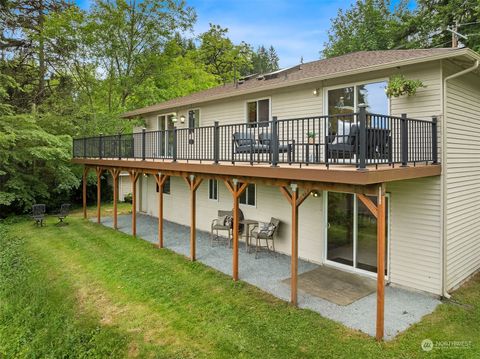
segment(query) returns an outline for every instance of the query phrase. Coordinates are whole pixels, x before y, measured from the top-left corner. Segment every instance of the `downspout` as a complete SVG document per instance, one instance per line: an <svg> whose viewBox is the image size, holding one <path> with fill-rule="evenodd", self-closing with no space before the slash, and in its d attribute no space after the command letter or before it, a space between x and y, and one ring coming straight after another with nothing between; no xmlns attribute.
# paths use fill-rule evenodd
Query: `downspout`
<svg viewBox="0 0 480 359"><path fill-rule="evenodd" d="M479 60L476 58L474 65L466 69L453 74L444 78L443 82L442 105L442 111L443 113L441 127L442 125L442 164L443 168L441 188L442 187L441 199L442 203L442 260L443 264L442 269L442 296L448 299L452 296L447 291L447 239L446 232L447 234L446 221L446 190L447 180L445 171L447 142L446 140L448 136L447 132L446 117L446 100L447 82L452 79L456 78L471 72L479 68L480 64Z"/></svg>

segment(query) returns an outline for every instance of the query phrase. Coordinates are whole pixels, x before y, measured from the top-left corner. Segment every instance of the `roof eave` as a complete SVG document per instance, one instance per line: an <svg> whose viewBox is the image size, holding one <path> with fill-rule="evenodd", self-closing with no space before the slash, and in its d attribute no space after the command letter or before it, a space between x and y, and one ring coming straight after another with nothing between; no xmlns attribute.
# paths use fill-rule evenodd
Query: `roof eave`
<svg viewBox="0 0 480 359"><path fill-rule="evenodd" d="M195 105L243 95L275 89L288 87L320 81L339 77L343 77L373 71L377 71L399 66L406 66L424 62L434 61L449 58L463 56L467 56L474 59L480 59L480 55L468 48L459 49L454 52L450 52L443 54L438 54L417 58L395 61L377 65L368 66L357 69L339 72L321 76L316 76L293 81L289 81L284 84L277 83L256 88L241 90L233 94L232 93L213 96L205 100L196 100L192 101L187 105L161 107L161 105L155 105L140 109L127 112L121 115L122 118L132 118L161 111L173 109L190 105Z"/></svg>

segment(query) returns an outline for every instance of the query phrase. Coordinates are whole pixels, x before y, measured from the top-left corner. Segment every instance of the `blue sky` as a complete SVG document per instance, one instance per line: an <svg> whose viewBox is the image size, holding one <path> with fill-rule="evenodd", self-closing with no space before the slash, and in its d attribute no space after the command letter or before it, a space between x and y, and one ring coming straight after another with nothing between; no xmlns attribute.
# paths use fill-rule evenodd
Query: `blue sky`
<svg viewBox="0 0 480 359"><path fill-rule="evenodd" d="M235 44L244 41L256 47L262 44L268 46L273 45L279 54L281 67L292 66L299 63L302 56L305 62L317 60L326 40L331 18L335 17L339 8L346 9L355 1L351 0L340 1L336 0L275 0L186 0L187 4L195 8L197 15L197 19L192 36L195 36L209 29L209 23L218 24L229 29L229 36ZM80 7L84 8L88 7L92 0L76 0Z"/></svg>

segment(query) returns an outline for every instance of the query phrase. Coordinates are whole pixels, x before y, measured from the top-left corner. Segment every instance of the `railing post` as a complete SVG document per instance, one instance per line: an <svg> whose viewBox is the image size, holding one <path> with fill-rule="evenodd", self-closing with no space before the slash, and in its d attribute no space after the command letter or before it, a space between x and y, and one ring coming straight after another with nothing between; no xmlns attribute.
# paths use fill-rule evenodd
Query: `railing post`
<svg viewBox="0 0 480 359"><path fill-rule="evenodd" d="M102 154L103 150L102 152L103 142L103 133L100 133L99 136L99 157L101 160L102 156Z"/></svg>
<svg viewBox="0 0 480 359"><path fill-rule="evenodd" d="M173 130L173 147L172 152L173 162L176 162L177 160L177 130L176 126Z"/></svg>
<svg viewBox="0 0 480 359"><path fill-rule="evenodd" d="M122 136L120 132L118 135L118 158L120 161L122 157L121 154L121 148L122 148L121 144L121 140Z"/></svg>
<svg viewBox="0 0 480 359"><path fill-rule="evenodd" d="M214 144L213 142L214 148L214 163L217 164L219 163L219 150L220 142L219 123L220 122L216 121L214 123L214 139L213 137Z"/></svg>
<svg viewBox="0 0 480 359"><path fill-rule="evenodd" d="M142 160L145 160L146 158L146 128L142 128Z"/></svg>
<svg viewBox="0 0 480 359"><path fill-rule="evenodd" d="M358 121L359 123L359 165L358 170L362 171L366 170L366 152L367 147L366 124L366 116L367 118L366 109L366 104L361 104L357 107L359 107Z"/></svg>
<svg viewBox="0 0 480 359"><path fill-rule="evenodd" d="M86 158L87 156L87 139L85 136L83 139L83 157Z"/></svg>
<svg viewBox="0 0 480 359"><path fill-rule="evenodd" d="M432 119L432 163L437 165L438 161L438 120L436 116L433 116Z"/></svg>
<svg viewBox="0 0 480 359"><path fill-rule="evenodd" d="M278 166L279 156L278 145L279 145L277 116L273 116L272 126L271 137L270 150L272 151L271 162L272 167L276 167Z"/></svg>
<svg viewBox="0 0 480 359"><path fill-rule="evenodd" d="M403 113L402 115L401 113L401 131L400 135L401 149L401 160L402 164L401 167L408 167L408 125L407 114Z"/></svg>

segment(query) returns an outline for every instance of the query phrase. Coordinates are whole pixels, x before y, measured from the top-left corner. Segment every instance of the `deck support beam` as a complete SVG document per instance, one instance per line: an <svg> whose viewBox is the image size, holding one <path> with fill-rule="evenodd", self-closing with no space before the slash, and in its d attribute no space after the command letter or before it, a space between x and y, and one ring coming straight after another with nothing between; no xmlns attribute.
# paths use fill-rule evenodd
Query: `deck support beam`
<svg viewBox="0 0 480 359"><path fill-rule="evenodd" d="M118 196L119 178L120 170L116 168L110 168L112 169L108 169L113 179L113 221L114 229L118 229Z"/></svg>
<svg viewBox="0 0 480 359"><path fill-rule="evenodd" d="M224 182L227 188L231 192L233 199L233 232L232 269L232 276L234 281L238 281L238 259L239 237L239 198L240 196L248 185L248 182L243 182L239 187L239 183L237 179L233 179L232 181L226 179Z"/></svg>
<svg viewBox="0 0 480 359"><path fill-rule="evenodd" d="M97 223L101 223L101 177L103 170L101 167L96 167L97 185Z"/></svg>
<svg viewBox="0 0 480 359"><path fill-rule="evenodd" d="M168 175L158 174L156 174L155 177L156 182L158 186L159 197L158 208L158 246L159 248L163 248L163 196L164 186L166 181L169 177Z"/></svg>
<svg viewBox="0 0 480 359"><path fill-rule="evenodd" d="M136 236L136 205L137 193L136 186L140 173L133 170L128 171L130 177L132 188L132 234L135 238Z"/></svg>
<svg viewBox="0 0 480 359"><path fill-rule="evenodd" d="M201 183L202 183L203 179L194 175L189 175L191 176L183 177L185 181L189 187L190 191L191 217L190 234L190 257L191 261L196 261L196 192Z"/></svg>
<svg viewBox="0 0 480 359"><path fill-rule="evenodd" d="M87 219L87 176L89 171L89 167L85 166L83 169L82 184L82 194L83 214L83 218L86 219Z"/></svg>
<svg viewBox="0 0 480 359"><path fill-rule="evenodd" d="M292 212L291 224L292 228L291 237L291 278L290 282L291 288L291 303L296 306L298 303L298 211L299 207L308 197L312 190L310 187L305 188L300 196L298 192L298 186L295 184L291 184L290 190L285 186L279 187L281 192L289 202L291 206Z"/></svg>

